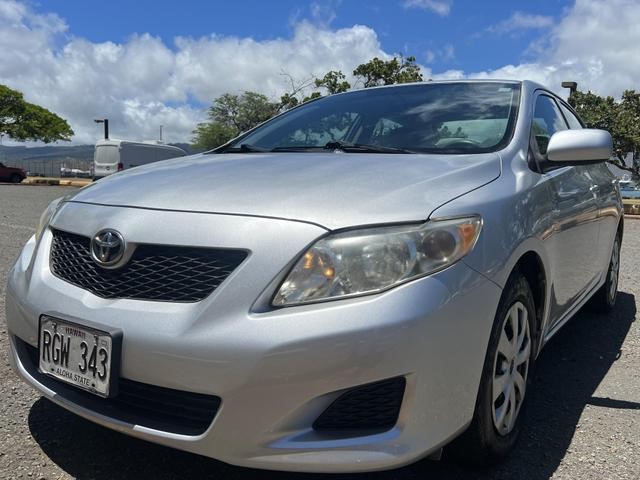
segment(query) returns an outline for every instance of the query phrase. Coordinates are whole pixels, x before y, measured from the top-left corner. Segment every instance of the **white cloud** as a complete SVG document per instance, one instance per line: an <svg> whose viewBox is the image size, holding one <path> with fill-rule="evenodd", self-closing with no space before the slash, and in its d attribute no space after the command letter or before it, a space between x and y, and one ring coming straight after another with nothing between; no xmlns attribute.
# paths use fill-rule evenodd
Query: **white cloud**
<svg viewBox="0 0 640 480"><path fill-rule="evenodd" d="M640 3L635 0L609 0L605 3L597 0L577 0L574 6L566 11L562 19L534 43L536 55L533 61L516 65L507 65L495 70L478 72L468 75L474 77L511 78L536 80L563 94L568 93L559 86L563 80L573 80L578 82L578 88L582 90L591 90L599 94L619 97L625 89L638 89L640 74L640 56L637 49L640 44Z"/></svg>
<svg viewBox="0 0 640 480"><path fill-rule="evenodd" d="M68 119L76 132L75 143L91 143L100 137L101 127L93 123L94 118L109 117L114 138L156 139L159 125L164 125L168 141L188 141L196 124L204 119L206 106L221 93L256 89L276 99L289 86L282 70L300 80L334 69L349 75L355 66L374 57L389 58L390 54L382 49L378 35L370 27L355 25L349 28L333 29L304 21L297 21L290 37L262 41L233 36L179 37L169 46L159 38L144 33L132 36L122 43L106 42L96 43L69 35L65 20L54 14L41 14L22 3L11 0L0 0L0 83L23 91L27 100L43 105ZM625 88L637 88L640 77L640 57L637 52L640 41L640 3L634 0L578 0L556 24L549 26L535 43L535 50L526 63L506 65L496 69L473 72L461 69L436 72L422 65L424 78L512 78L537 80L561 93L560 81L576 80L580 89L590 89L600 94L619 96ZM454 45L446 46L424 53L426 62L455 56Z"/></svg>
<svg viewBox="0 0 640 480"><path fill-rule="evenodd" d="M322 2L315 1L311 3L309 7L312 18L317 25L328 26L334 21L337 16L335 9L335 7L341 3L341 0L337 0L333 1L329 0L325 0Z"/></svg>
<svg viewBox="0 0 640 480"><path fill-rule="evenodd" d="M449 15L453 1L451 0L405 0L403 4L404 8L408 9L411 8L416 8L431 11L441 16L445 16Z"/></svg>
<svg viewBox="0 0 640 480"><path fill-rule="evenodd" d="M331 69L339 69L349 75L355 66L376 56L388 57L381 48L376 33L368 27L356 25L352 27L333 31L318 27L306 22L297 24L292 38L259 42L253 39L232 37L180 38L176 40L177 49L175 75L174 80L177 86L188 85L190 90L199 100L210 102L215 96L227 91L256 90L271 96L278 96L287 85L280 72L284 71L297 79L307 78L311 75L320 75Z"/></svg>
<svg viewBox="0 0 640 480"><path fill-rule="evenodd" d="M322 74L331 69L339 69L349 74L355 66L376 56L389 57L381 48L376 32L365 26L355 25L349 28L333 30L304 21L297 22L291 37L262 41L246 38L213 35L199 38L179 37L169 47L160 39L147 34L134 35L122 43L107 42L95 43L68 35L66 24L59 16L38 13L13 0L0 0L0 82L23 92L27 100L40 104L68 119L75 132L74 143L91 143L101 136L101 128L93 123L93 118L109 118L112 137L143 139L156 138L159 125L164 125L167 141L189 141L195 125L205 118L205 110L214 98L226 92L259 91L277 99L287 88L287 80L281 75L283 71L299 80Z"/></svg>
<svg viewBox="0 0 640 480"><path fill-rule="evenodd" d="M444 46L441 54L443 58L445 61L454 59L455 57L455 49L453 45L449 44L448 44Z"/></svg>
<svg viewBox="0 0 640 480"><path fill-rule="evenodd" d="M25 15L27 10L25 5L17 2L18 1L8 1L0 3L0 17L3 21L14 22L20 22Z"/></svg>
<svg viewBox="0 0 640 480"><path fill-rule="evenodd" d="M521 12L518 11L513 13L510 17L488 28L487 31L500 34L521 32L525 30L540 29L550 28L554 22L552 17Z"/></svg>
<svg viewBox="0 0 640 480"><path fill-rule="evenodd" d="M424 54L424 58L427 64L432 63L437 59L443 62L449 62L455 59L455 47L451 44L445 44L442 48L428 49Z"/></svg>

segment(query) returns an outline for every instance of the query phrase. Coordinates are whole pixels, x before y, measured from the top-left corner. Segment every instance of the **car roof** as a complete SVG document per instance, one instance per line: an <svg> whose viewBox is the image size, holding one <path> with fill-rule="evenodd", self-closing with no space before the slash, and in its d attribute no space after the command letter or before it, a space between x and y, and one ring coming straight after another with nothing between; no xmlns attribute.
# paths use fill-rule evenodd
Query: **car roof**
<svg viewBox="0 0 640 480"><path fill-rule="evenodd" d="M416 82L368 87L367 86L366 91L391 88L402 88L420 85L457 84L478 84L497 83L518 85L522 85L523 91L533 91L541 89L553 94L556 95L551 89L539 83L529 80L499 79L491 79L487 78L477 79L470 78L466 79L453 79L431 80ZM363 88L359 88L336 94L337 95L341 95L364 90Z"/></svg>

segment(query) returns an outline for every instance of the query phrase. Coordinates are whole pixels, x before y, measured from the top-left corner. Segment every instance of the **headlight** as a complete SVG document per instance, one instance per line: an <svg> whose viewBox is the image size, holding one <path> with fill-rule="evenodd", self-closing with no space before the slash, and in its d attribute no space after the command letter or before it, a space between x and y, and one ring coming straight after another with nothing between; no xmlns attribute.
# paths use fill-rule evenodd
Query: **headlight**
<svg viewBox="0 0 640 480"><path fill-rule="evenodd" d="M272 302L274 306L283 306L378 292L415 278L426 275L447 267L463 257L473 248L480 233L482 223L479 216L454 219L431 221L418 225L364 229L331 235L318 241L299 259L279 289Z"/></svg>
<svg viewBox="0 0 640 480"><path fill-rule="evenodd" d="M60 204L64 197L52 201L47 207L42 214L39 220L36 230L35 236L36 242L39 242L42 235L44 231L48 226L53 216L56 212Z"/></svg>

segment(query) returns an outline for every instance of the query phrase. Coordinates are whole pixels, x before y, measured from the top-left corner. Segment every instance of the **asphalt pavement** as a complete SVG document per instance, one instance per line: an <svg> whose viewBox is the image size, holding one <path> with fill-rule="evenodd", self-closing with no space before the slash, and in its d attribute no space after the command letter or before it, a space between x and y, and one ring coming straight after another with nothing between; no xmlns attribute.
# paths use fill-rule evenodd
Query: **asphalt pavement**
<svg viewBox="0 0 640 480"><path fill-rule="evenodd" d="M355 475L306 475L252 470L231 466L209 459L137 440L96 425L73 415L43 398L19 380L9 367L7 334L4 313L4 295L7 272L25 242L33 233L39 216L50 200L72 192L74 188L43 186L0 185L0 478L67 479L174 479L178 478L227 479L380 479L496 480L500 479L635 480L640 479L640 327L636 319L640 295L640 220L630 220L625 223L619 298L616 310L609 316L582 311L546 346L538 360L522 436L514 452L503 464L488 470L478 470L446 461L425 461L394 471Z"/></svg>

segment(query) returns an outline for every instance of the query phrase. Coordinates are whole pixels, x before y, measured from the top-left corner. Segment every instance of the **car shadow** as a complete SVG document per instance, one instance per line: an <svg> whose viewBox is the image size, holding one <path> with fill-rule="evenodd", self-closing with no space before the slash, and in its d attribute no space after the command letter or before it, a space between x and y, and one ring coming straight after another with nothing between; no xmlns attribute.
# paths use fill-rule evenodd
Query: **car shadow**
<svg viewBox="0 0 640 480"><path fill-rule="evenodd" d="M640 404L614 399L594 397L594 392L613 364L620 356L621 348L636 315L636 302L633 294L620 292L615 312L605 315L582 311L558 333L542 352L538 360L522 436L514 451L502 464L487 470L480 470L445 461L422 461L407 467L387 472L331 476L338 479L364 478L381 480L429 478L446 479L494 479L511 478L546 479L552 476L567 451L585 406L592 405L610 408L640 409ZM321 479L327 475L271 472L235 467L199 456L144 442L101 427L72 414L41 397L31 408L28 420L30 432L47 456L68 474L78 479L199 478L252 479Z"/></svg>

